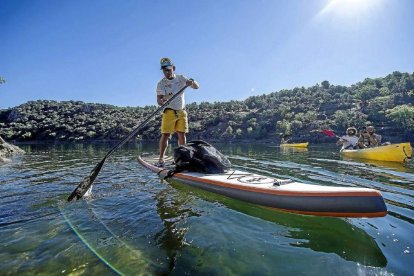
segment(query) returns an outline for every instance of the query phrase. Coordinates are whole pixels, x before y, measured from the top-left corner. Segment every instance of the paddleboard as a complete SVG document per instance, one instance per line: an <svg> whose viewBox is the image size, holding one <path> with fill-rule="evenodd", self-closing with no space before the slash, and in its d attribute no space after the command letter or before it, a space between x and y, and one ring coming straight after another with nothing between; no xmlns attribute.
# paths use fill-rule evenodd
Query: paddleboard
<svg viewBox="0 0 414 276"><path fill-rule="evenodd" d="M387 215L387 209L383 198L380 192L374 189L354 187L336 187L301 183L288 179L279 179L253 173L233 169L225 173L219 174L206 174L195 172L187 172L187 171L176 173L171 177L166 178L167 181L178 181L184 184L240 200L287 212L309 215L322 216L345 217L381 217ZM170 170L174 169L173 158L165 158L166 165L163 169L154 165L158 159L158 155L144 154L138 157L138 162L164 179Z"/></svg>

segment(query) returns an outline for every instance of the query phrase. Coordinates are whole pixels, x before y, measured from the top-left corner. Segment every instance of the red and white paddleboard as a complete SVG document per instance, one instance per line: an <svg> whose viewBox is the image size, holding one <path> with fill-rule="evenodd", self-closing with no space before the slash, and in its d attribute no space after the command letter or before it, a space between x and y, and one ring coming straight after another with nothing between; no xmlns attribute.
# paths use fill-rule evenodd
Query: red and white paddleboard
<svg viewBox="0 0 414 276"><path fill-rule="evenodd" d="M380 192L374 189L353 187L337 187L307 184L293 181L288 179L278 179L252 173L236 170L230 170L229 172L221 174L206 174L195 172L182 172L176 173L169 179L177 181L190 186L195 187L232 198L268 207L288 212L310 215L323 216L346 217L381 217L387 215L387 209L382 196ZM143 155L138 158L139 163L164 178L170 170L174 169L172 158L167 158L165 168L159 168L154 165L158 160L158 156L152 155Z"/></svg>

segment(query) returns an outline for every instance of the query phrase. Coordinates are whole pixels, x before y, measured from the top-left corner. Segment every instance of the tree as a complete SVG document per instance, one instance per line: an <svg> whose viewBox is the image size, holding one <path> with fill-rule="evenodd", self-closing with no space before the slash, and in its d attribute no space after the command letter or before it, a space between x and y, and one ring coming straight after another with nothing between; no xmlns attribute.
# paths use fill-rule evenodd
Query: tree
<svg viewBox="0 0 414 276"><path fill-rule="evenodd" d="M385 113L385 111L393 106L393 100L391 96L380 96L382 97L377 97L371 100L368 105L366 109L367 109L367 113L372 121L382 121L386 120Z"/></svg>
<svg viewBox="0 0 414 276"><path fill-rule="evenodd" d="M229 125L226 130L226 132L228 135L232 135L233 133L233 128Z"/></svg>
<svg viewBox="0 0 414 276"><path fill-rule="evenodd" d="M405 132L413 131L414 129L414 107L409 105L400 105L386 111L386 117L390 118L395 124L397 126Z"/></svg>
<svg viewBox="0 0 414 276"><path fill-rule="evenodd" d="M356 95L357 98L363 101L367 101L371 99L381 95L380 90L374 86L364 86L357 90Z"/></svg>
<svg viewBox="0 0 414 276"><path fill-rule="evenodd" d="M281 134L284 135L291 135L291 123L284 119L282 121L278 121L276 124L276 132Z"/></svg>
<svg viewBox="0 0 414 276"><path fill-rule="evenodd" d="M367 121L367 115L359 111L355 110L339 110L334 113L334 122L337 127L345 129L346 128L350 126L361 126L368 122Z"/></svg>
<svg viewBox="0 0 414 276"><path fill-rule="evenodd" d="M321 84L324 89L329 89L330 85L329 81L326 80L321 83Z"/></svg>

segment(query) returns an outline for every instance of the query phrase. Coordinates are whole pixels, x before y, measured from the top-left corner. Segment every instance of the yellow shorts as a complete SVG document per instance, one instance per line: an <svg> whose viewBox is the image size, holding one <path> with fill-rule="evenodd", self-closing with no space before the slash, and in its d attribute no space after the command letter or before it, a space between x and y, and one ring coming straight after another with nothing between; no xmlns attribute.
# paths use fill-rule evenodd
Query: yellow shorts
<svg viewBox="0 0 414 276"><path fill-rule="evenodd" d="M175 111L171 109L166 109L162 115L161 129L161 133L165 134L167 133L171 134L175 132L181 132L188 133L188 123L187 112L184 110Z"/></svg>

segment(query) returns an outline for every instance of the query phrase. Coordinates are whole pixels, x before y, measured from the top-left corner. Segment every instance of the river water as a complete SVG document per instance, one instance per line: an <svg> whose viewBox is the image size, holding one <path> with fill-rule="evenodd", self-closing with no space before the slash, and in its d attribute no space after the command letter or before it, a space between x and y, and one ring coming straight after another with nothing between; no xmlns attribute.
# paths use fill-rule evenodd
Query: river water
<svg viewBox="0 0 414 276"><path fill-rule="evenodd" d="M286 150L266 145L238 144L215 144L229 158L235 168L278 178L288 178L307 183L331 186L347 186L368 187L380 190L384 196L389 213L386 217L366 219L306 216L275 211L192 188L176 183L172 185L160 181L158 177L138 164L135 157L142 152L156 152L156 144L130 144L117 151L105 164L94 184L92 196L85 200L67 203L66 198L112 146L107 144L78 144L74 145L50 144L26 144L20 146L28 153L13 158L13 162L0 166L0 275L60 274L65 275L199 275L383 275L411 275L414 268L414 164L378 163L341 159L335 145L315 145L306 150Z"/></svg>

